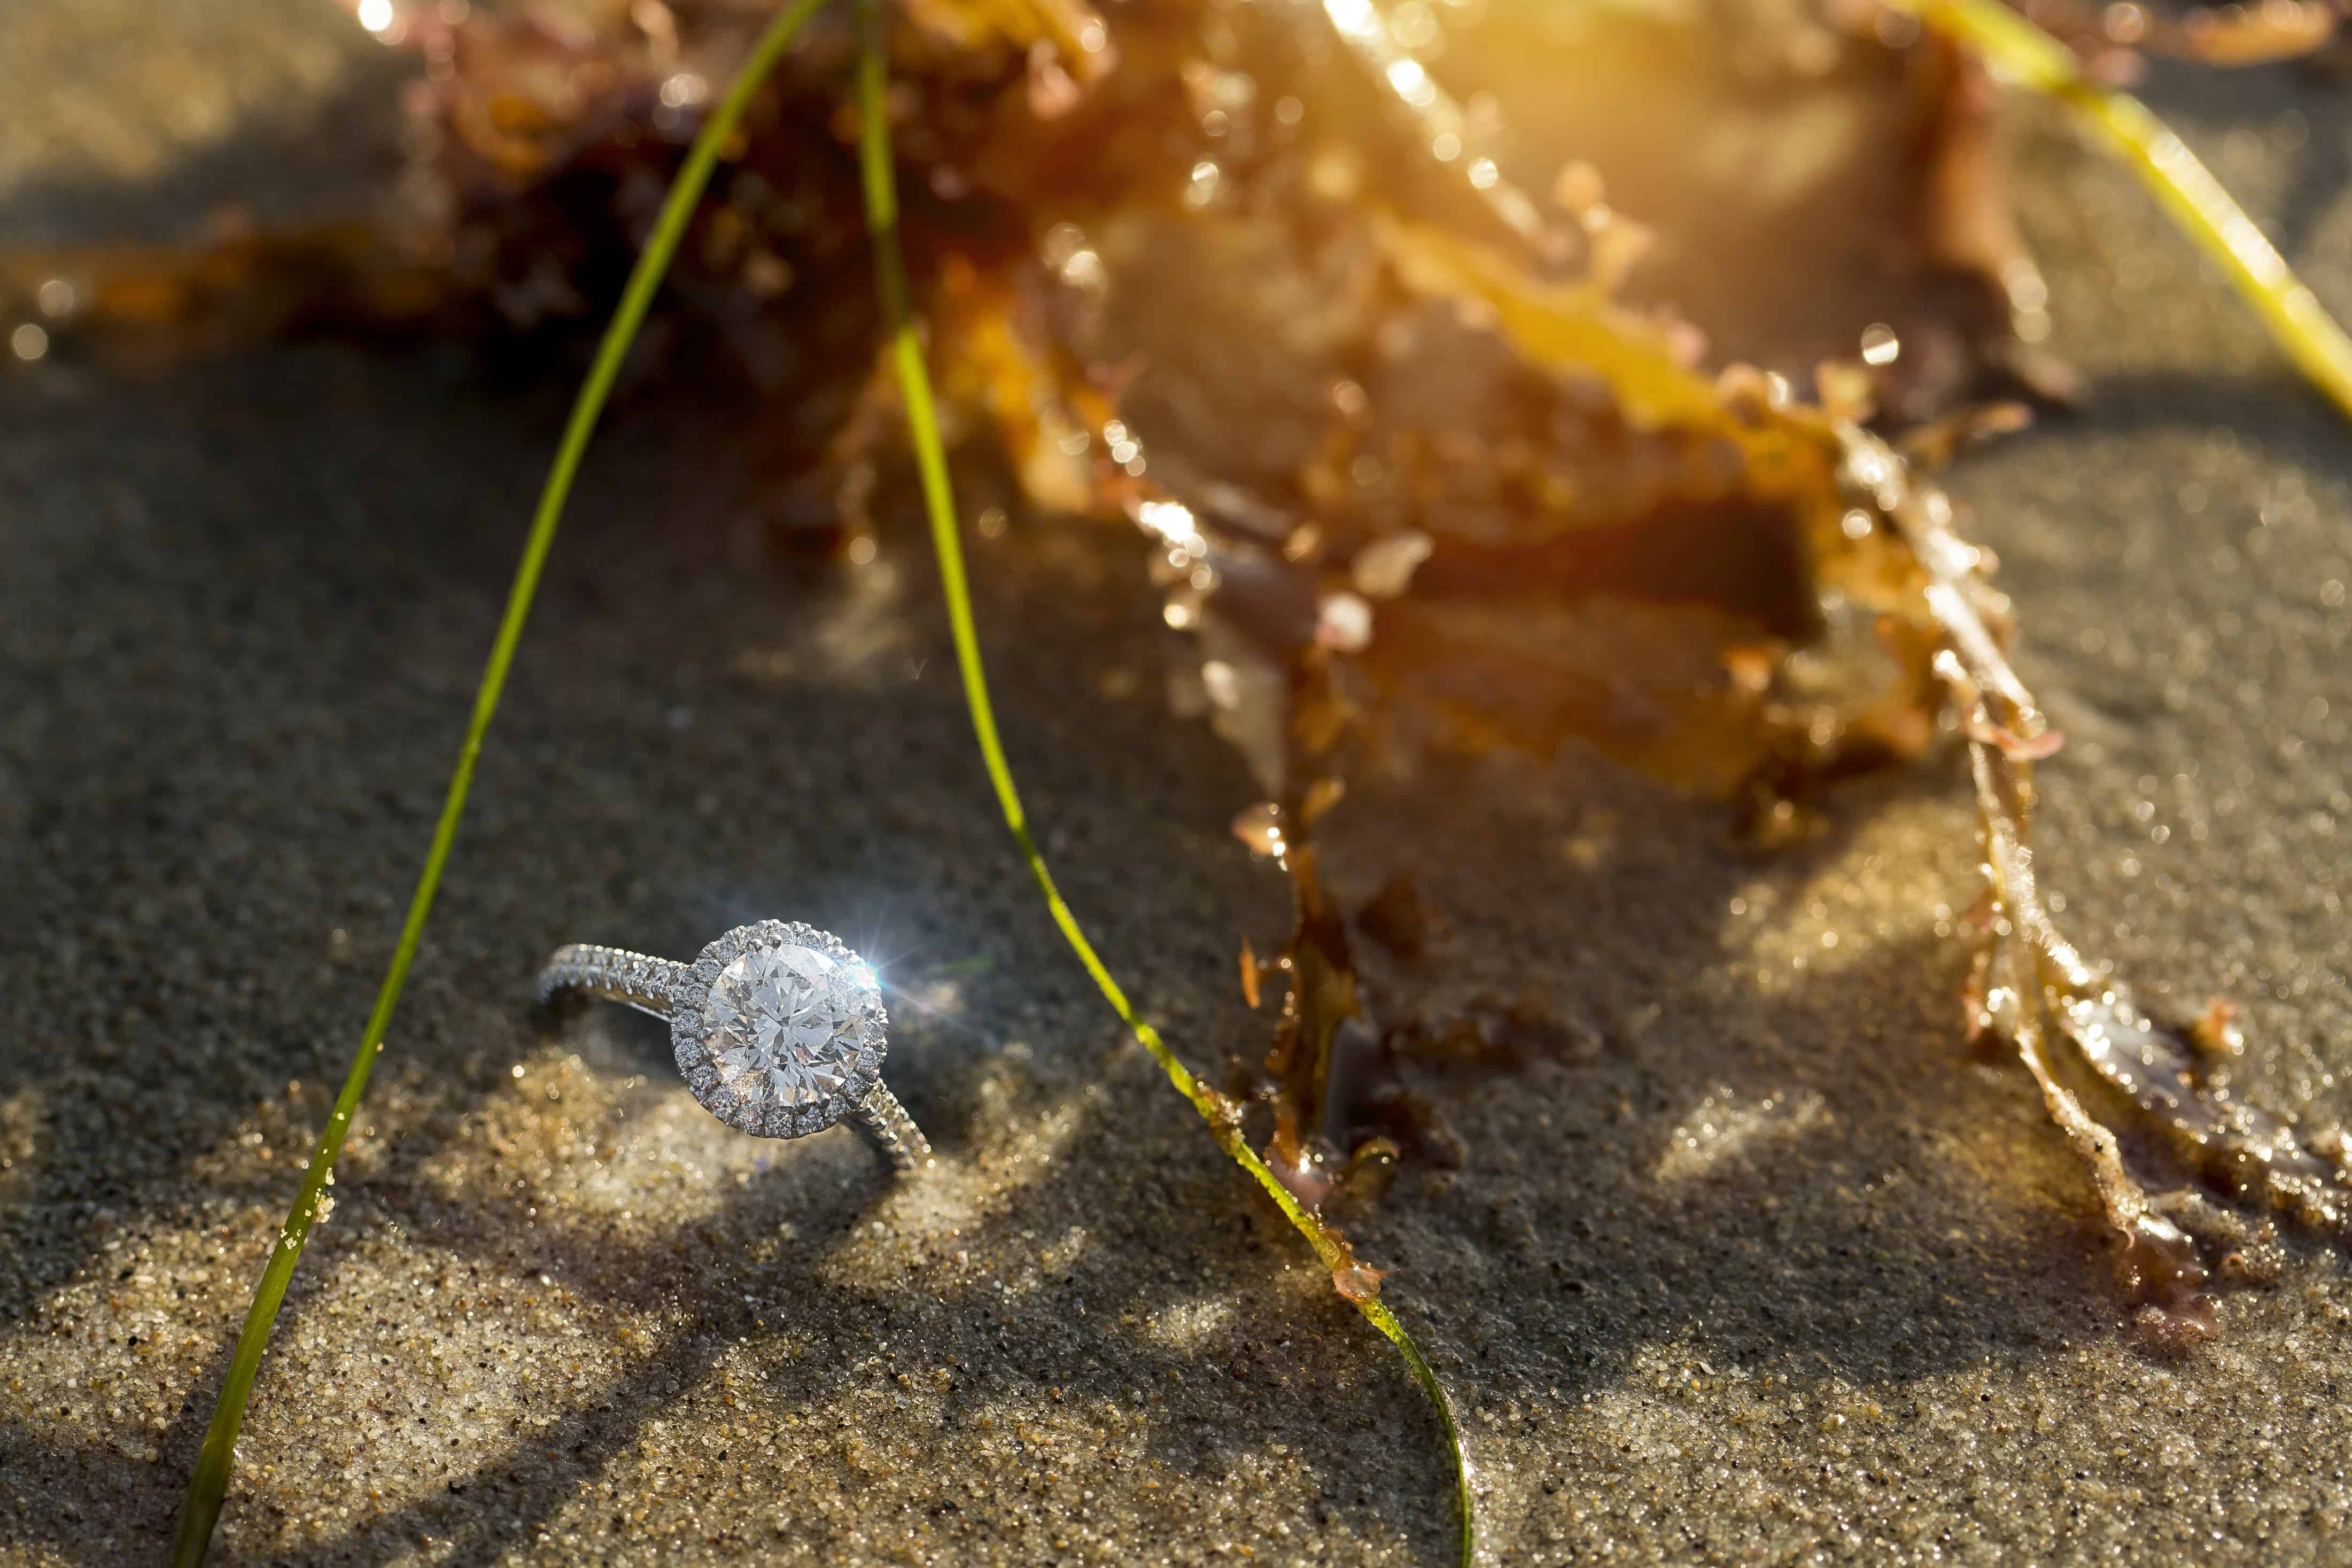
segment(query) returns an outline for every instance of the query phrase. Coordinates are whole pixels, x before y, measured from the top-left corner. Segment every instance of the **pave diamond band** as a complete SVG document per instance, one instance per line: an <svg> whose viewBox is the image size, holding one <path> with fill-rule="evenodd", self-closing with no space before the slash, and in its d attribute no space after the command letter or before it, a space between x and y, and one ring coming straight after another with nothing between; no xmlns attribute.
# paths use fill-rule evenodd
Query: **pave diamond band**
<svg viewBox="0 0 2352 1568"><path fill-rule="evenodd" d="M697 1100L727 1124L759 1137L806 1136L852 1116L898 1170L916 1169L931 1158L930 1144L879 1077L886 1051L887 1016L873 970L835 936L803 924L766 921L730 930L688 965L614 947L577 944L558 949L542 971L537 990L543 1004L566 992L584 994L627 1005L669 1022L677 1064Z"/></svg>
<svg viewBox="0 0 2352 1568"><path fill-rule="evenodd" d="M617 948L587 944L571 944L556 950L539 979L538 998L543 1005L568 989L626 1005L666 1020L670 1016L669 996L688 972L688 965Z"/></svg>

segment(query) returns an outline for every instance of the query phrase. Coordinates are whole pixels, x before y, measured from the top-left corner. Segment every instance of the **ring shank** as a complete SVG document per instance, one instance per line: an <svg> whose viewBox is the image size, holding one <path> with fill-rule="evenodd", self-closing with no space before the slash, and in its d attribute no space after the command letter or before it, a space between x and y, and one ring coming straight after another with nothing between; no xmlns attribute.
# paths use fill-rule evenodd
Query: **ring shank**
<svg viewBox="0 0 2352 1568"><path fill-rule="evenodd" d="M855 1108L855 1118L860 1129L900 1173L914 1171L929 1163L934 1152L926 1136L887 1086L878 1082Z"/></svg>
<svg viewBox="0 0 2352 1568"><path fill-rule="evenodd" d="M624 1004L664 1020L672 1018L672 990L685 976L688 965L618 948L589 944L571 944L558 949L542 971L538 985L538 998L543 1005L562 992L574 991Z"/></svg>

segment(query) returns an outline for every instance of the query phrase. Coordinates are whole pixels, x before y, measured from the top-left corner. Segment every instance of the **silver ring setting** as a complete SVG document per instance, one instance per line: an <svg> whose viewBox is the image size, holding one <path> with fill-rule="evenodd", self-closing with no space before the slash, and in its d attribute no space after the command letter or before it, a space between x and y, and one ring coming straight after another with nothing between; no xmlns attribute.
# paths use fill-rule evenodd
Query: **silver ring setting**
<svg viewBox="0 0 2352 1568"><path fill-rule="evenodd" d="M802 923L770 921L737 927L706 946L690 965L617 949L577 944L557 950L540 976L541 1003L573 991L622 1003L668 1021L677 1068L698 1101L725 1124L755 1137L805 1137L852 1117L900 1170L929 1162L930 1144L879 1078L887 1052L887 1016L872 968L834 934Z"/></svg>

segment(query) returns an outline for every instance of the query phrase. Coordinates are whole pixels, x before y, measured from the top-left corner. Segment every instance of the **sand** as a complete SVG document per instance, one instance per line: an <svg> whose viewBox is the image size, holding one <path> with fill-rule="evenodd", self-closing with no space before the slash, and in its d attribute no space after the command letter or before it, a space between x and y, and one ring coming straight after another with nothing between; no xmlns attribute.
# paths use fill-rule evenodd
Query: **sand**
<svg viewBox="0 0 2352 1568"><path fill-rule="evenodd" d="M1454 1527L1439 1431L1407 1376L1106 1012L1024 880L974 761L917 519L894 500L871 565L795 571L761 548L743 411L673 393L615 414L558 547L422 958L254 1398L215 1558L226 1563L1444 1562ZM1358 791L1333 825L1333 878L1352 897L1410 868L1448 929L1433 964L1372 976L1396 1014L1539 984L1590 1047L1510 1075L1430 1072L1421 1081L1466 1145L1459 1171L1412 1166L1350 1230L1459 1404L1493 1563L2330 1562L2345 1555L2352 1276L2341 1249L2290 1235L2276 1285L2227 1295L2215 1344L2168 1358L2131 1332L2089 1184L2018 1069L1960 1041L1952 918L1973 899L1969 805L1952 768L1868 782L1838 796L1817 844L1767 859L1733 851L1721 817L1577 757L1436 764ZM159 1562L237 1323L387 958L567 388L494 380L461 353L310 343L126 374L48 360L0 376L0 1563ZM2343 832L2352 789L2351 440L2122 174L2028 113L2021 200L2089 407L1969 460L1952 479L2019 604L2021 666L2073 740L2046 773L2046 865L2075 937L2158 1002L2245 1005L2244 1094L2324 1127L2352 1105ZM1167 658L1131 540L1020 521L974 559L1004 723L1047 850L1116 970L1187 1059L1212 1071L1263 1038L1233 982L1236 939L1278 940L1286 893L1226 832L1253 787L1234 753L1159 700ZM208 2L117 48L121 19L47 2L0 17L0 62L149 149L143 160L19 106L0 120L0 231L53 240L182 231L225 195L299 213L349 187L305 128L368 122L382 68L331 15ZM590 939L684 955L733 922L771 915L826 925L878 960L898 994L890 1079L940 1146L939 1170L900 1185L849 1131L780 1146L737 1137L693 1106L656 1027L618 1011L535 1016L530 983L552 945ZM2352 311L2352 98L2270 74L2158 80L2151 93L2340 311ZM156 71L216 84L217 124L138 118Z"/></svg>

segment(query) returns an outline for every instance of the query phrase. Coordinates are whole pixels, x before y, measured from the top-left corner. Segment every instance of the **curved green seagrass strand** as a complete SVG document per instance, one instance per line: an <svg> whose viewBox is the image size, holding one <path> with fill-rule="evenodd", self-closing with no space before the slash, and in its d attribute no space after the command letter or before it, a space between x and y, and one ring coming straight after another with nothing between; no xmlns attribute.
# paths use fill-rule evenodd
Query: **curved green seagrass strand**
<svg viewBox="0 0 2352 1568"><path fill-rule="evenodd" d="M878 0L859 0L862 38L858 79L862 174L879 289L972 728L1003 814L1062 934L1114 1010L1207 1123L1220 1146L1256 1181L1334 1273L1355 1266L1344 1244L1297 1200L1244 1140L1220 1097L1194 1079L1129 1002L1094 949L1059 891L1028 828L1025 813L999 738L978 644L950 481L922 347L909 311L908 285L898 240L897 198L886 101L887 52ZM1441 1420L1454 1461L1462 1563L1471 1565L1475 1554L1474 1502L1468 1464L1449 1398L1425 1357L1394 1314L1374 1296L1353 1301L1364 1317L1396 1346Z"/></svg>
<svg viewBox="0 0 2352 1568"><path fill-rule="evenodd" d="M534 515L440 816L399 939L360 1044L243 1325L184 1501L173 1561L183 1568L203 1562L224 1500L243 1415L268 1336L317 1212L323 1186L346 1137L407 976L463 812L484 736L493 717L560 518L582 458L622 363L722 152L754 92L822 0L797 0L772 22L726 96L703 126L670 190L575 403Z"/></svg>
<svg viewBox="0 0 2352 1568"><path fill-rule="evenodd" d="M2096 85L2066 47L2000 0L1889 0L1934 28L1971 47L2000 72L2065 104L2096 132L2149 187L2178 227L2221 266L2233 286L2304 374L2347 416L2352 416L2352 341L2255 225L2187 145L2137 98Z"/></svg>

